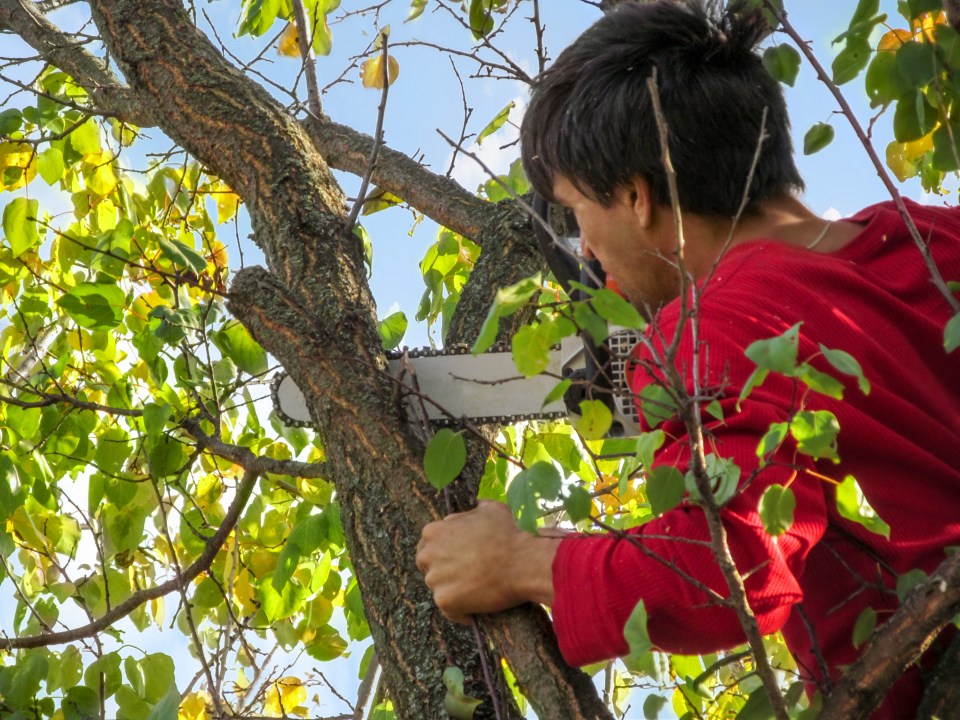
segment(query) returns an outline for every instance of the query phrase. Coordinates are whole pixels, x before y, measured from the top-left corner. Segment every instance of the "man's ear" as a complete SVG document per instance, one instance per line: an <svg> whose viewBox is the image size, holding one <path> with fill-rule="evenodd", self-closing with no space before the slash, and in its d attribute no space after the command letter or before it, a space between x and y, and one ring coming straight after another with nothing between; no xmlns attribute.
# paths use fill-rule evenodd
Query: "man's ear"
<svg viewBox="0 0 960 720"><path fill-rule="evenodd" d="M629 190L632 209L638 220L641 227L646 228L650 227L652 223L653 213L653 201L651 189L649 182L641 176L635 175L627 184L627 190Z"/></svg>

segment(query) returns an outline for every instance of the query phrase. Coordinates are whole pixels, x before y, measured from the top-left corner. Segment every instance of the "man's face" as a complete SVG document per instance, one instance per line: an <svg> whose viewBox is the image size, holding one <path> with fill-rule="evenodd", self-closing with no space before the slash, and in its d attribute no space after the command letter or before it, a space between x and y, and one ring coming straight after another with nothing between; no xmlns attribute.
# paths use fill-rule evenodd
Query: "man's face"
<svg viewBox="0 0 960 720"><path fill-rule="evenodd" d="M645 206L649 199L644 192L637 193L627 186L617 188L612 204L605 206L581 193L567 177L558 174L554 180L553 195L558 202L573 211L580 229L581 248L585 259L598 259L610 279L614 280L622 293L642 311L647 306L654 309L677 296L677 273L669 261L675 250L655 231L655 224L650 222L652 215Z"/></svg>

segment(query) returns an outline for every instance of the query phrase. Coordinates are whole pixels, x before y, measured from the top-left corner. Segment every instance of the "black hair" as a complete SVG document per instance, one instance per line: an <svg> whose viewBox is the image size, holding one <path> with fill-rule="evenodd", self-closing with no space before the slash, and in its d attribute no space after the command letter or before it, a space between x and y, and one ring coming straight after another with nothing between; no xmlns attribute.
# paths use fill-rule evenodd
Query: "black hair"
<svg viewBox="0 0 960 720"><path fill-rule="evenodd" d="M521 150L525 170L536 192L551 200L555 174L565 175L583 194L609 206L616 188L639 175L650 183L655 202L670 204L657 127L647 83L654 69L669 136L669 147L677 178L681 208L697 214L732 217L739 208L759 137L763 114L766 108L766 134L748 197L747 213L768 198L804 188L794 162L787 113L779 83L768 74L754 48L770 29L762 12L744 2L731 2L724 11L702 0L657 0L651 3L624 2L589 28L535 81L521 131Z"/></svg>

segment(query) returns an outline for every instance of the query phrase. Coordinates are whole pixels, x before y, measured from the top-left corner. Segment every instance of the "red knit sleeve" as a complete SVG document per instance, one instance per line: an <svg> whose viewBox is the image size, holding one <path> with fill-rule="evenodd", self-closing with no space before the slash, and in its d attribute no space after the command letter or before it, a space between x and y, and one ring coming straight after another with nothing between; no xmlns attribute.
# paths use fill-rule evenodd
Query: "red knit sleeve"
<svg viewBox="0 0 960 720"><path fill-rule="evenodd" d="M686 503L631 532L633 542L605 534L575 534L562 542L553 565L555 596L553 617L562 652L570 663L580 665L624 654L628 649L623 636L623 626L639 599L646 605L650 638L659 649L686 654L710 652L742 643L745 639L733 611L718 604L701 586L706 586L725 598L730 592L709 547L709 533L702 509ZM736 410L736 399L753 366L742 353L751 338L774 336L787 329L732 327L720 321L702 339L709 350L710 366L704 374L705 385L724 386L723 421L706 424L708 452L734 461L742 469L738 492L721 511L733 559L743 576L750 603L763 633L776 632L786 621L792 606L802 599L799 583L807 553L822 535L827 524L822 485L804 471L813 464L786 446L765 467L758 467L757 445L772 423L787 420L795 394L792 380L772 377ZM756 509L764 489L773 483L789 484L798 499L793 526L776 540L765 532ZM668 438L655 463L673 465L685 473L689 460L688 437L682 422L669 421L662 426ZM652 380L640 369L635 380L636 393ZM689 347L681 346L680 367L690 367Z"/></svg>

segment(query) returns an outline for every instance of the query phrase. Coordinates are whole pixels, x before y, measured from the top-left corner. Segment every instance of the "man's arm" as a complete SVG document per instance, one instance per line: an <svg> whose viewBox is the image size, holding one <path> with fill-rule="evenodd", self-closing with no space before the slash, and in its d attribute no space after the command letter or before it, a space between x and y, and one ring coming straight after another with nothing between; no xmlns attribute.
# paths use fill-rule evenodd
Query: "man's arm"
<svg viewBox="0 0 960 720"><path fill-rule="evenodd" d="M471 615L497 612L528 602L550 605L553 601L552 563L563 536L534 535L518 529L510 509L501 503L481 501L477 508L467 512L450 515L440 521L428 524L423 530L417 553L417 563L434 595L437 606L449 619L469 624Z"/></svg>

